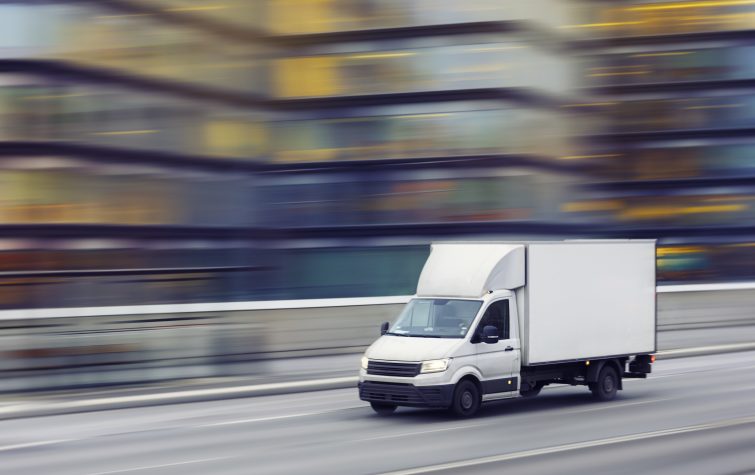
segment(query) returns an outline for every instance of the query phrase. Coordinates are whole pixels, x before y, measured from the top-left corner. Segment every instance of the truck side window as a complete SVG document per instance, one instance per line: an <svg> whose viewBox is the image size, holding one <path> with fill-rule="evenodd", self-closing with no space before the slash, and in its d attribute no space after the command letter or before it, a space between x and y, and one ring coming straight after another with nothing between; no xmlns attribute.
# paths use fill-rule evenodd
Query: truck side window
<svg viewBox="0 0 755 475"><path fill-rule="evenodd" d="M495 326L499 331L499 339L502 340L509 339L509 300L501 300L493 303L488 307L483 316L478 327L478 334L481 334L484 327L490 325Z"/></svg>

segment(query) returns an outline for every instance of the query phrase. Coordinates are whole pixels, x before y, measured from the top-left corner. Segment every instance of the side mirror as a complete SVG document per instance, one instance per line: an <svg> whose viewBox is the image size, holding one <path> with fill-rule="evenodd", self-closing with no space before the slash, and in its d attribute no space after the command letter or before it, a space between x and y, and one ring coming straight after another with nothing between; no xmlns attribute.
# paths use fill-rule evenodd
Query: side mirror
<svg viewBox="0 0 755 475"><path fill-rule="evenodd" d="M497 327L490 325L488 325L483 328L482 335L482 342L489 344L496 344L499 340L499 332Z"/></svg>
<svg viewBox="0 0 755 475"><path fill-rule="evenodd" d="M380 332L381 336L386 334L388 332L389 326L390 325L389 322L385 322L381 325Z"/></svg>

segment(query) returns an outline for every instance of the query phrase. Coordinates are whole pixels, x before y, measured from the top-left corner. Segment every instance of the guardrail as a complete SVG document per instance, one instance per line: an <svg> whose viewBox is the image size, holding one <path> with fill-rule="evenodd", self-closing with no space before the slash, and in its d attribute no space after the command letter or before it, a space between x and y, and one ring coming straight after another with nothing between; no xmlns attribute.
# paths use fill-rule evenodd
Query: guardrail
<svg viewBox="0 0 755 475"><path fill-rule="evenodd" d="M276 358L360 352L376 338L380 322L394 319L409 296L388 297L135 306L15 310L0 311L0 391L156 381L178 378L238 375L262 371L260 361ZM658 287L658 311L659 349L755 341L755 282L724 284L696 284Z"/></svg>

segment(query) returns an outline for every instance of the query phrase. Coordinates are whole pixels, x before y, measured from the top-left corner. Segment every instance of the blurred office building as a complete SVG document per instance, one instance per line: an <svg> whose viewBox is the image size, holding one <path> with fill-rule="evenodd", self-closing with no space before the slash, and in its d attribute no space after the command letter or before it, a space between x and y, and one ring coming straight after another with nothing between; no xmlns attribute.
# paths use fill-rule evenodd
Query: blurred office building
<svg viewBox="0 0 755 475"><path fill-rule="evenodd" d="M755 3L742 1L690 2L518 0L235 0L89 1L0 1L0 307L6 309L393 295L411 294L432 239L555 239L585 237L659 238L659 280L681 282L751 279L755 276Z"/></svg>
<svg viewBox="0 0 755 475"><path fill-rule="evenodd" d="M586 136L590 149L586 162L596 180L586 185L594 197L571 204L572 209L593 214L597 221L659 239L658 268L661 281L738 280L752 278L755 265L753 246L755 215L755 89L755 1L685 1L679 2L619 1L583 3L583 23L564 27L576 34L575 49L584 61L582 84L594 99L586 108L604 127L591 129Z"/></svg>

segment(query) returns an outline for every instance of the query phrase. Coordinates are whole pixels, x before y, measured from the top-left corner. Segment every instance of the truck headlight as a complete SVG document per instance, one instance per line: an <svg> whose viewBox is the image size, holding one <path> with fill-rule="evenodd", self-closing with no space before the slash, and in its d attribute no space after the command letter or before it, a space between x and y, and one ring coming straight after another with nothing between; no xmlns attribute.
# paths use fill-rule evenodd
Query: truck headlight
<svg viewBox="0 0 755 475"><path fill-rule="evenodd" d="M423 361L421 367L420 373L429 373L442 372L446 370L448 366L449 358L443 358L445 359Z"/></svg>
<svg viewBox="0 0 755 475"><path fill-rule="evenodd" d="M366 356L362 356L361 361L361 368L365 370L369 369L368 368L368 363L369 361L367 357Z"/></svg>

